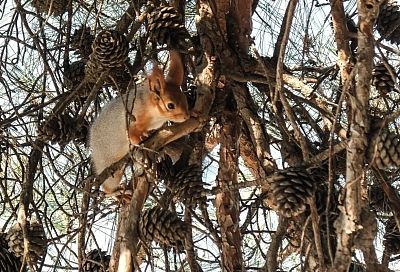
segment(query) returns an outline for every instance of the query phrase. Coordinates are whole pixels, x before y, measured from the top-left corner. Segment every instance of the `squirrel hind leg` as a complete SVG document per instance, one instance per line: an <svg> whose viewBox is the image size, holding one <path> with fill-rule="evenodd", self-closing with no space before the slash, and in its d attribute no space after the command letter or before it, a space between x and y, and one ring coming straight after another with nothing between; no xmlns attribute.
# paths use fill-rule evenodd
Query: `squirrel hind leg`
<svg viewBox="0 0 400 272"><path fill-rule="evenodd" d="M106 179L104 183L102 185L105 196L114 198L114 199L123 204L129 204L131 201L133 192L129 185L120 184L121 179L123 174L123 170L117 170L113 175L113 176Z"/></svg>
<svg viewBox="0 0 400 272"><path fill-rule="evenodd" d="M122 178L123 172L122 170L117 170L108 178L103 182L102 186L103 190L106 195L110 195L116 191L120 189L120 182Z"/></svg>

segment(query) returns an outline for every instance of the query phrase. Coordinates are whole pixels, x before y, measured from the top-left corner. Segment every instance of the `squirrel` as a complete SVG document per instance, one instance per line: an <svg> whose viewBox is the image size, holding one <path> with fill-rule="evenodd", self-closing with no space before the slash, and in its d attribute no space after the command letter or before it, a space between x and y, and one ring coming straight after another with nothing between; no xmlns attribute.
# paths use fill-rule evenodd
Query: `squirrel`
<svg viewBox="0 0 400 272"><path fill-rule="evenodd" d="M169 51L169 58L168 71L165 77L163 72L157 65L153 65L153 69L147 77L147 81L143 82L126 94L119 98L115 98L104 107L90 128L89 139L89 143L92 153L92 161L96 175L100 174L104 169L123 158L129 151L131 145L137 145L148 136L148 132L159 128L167 121L171 121L179 123L184 121L190 118L186 96L181 90L181 86L184 78L184 70L182 60L180 54L175 51ZM103 182L102 186L103 190L106 195L111 195L121 190L120 182L123 174L123 170L119 169Z"/></svg>

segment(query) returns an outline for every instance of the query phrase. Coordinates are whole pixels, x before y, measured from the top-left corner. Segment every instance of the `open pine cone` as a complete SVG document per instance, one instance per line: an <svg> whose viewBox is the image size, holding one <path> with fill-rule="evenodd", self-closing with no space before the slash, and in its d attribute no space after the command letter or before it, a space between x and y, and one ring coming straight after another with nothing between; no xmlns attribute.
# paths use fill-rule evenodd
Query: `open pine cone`
<svg viewBox="0 0 400 272"><path fill-rule="evenodd" d="M274 204L275 202L279 213L286 217L291 217L296 216L304 212L309 198L314 195L315 182L311 176L304 169L298 168L288 168L274 173L268 180L270 183L271 193Z"/></svg>
<svg viewBox="0 0 400 272"><path fill-rule="evenodd" d="M82 264L82 271L87 272L107 272L109 264L111 257L112 256L108 255L106 251L101 251L97 249L94 249L87 253L84 260Z"/></svg>
<svg viewBox="0 0 400 272"><path fill-rule="evenodd" d="M76 50L76 52L83 60L87 60L92 52L92 45L95 38L93 34L91 34L91 32L90 27L86 27L82 26L81 28L75 30L74 34L71 37L71 48L75 50Z"/></svg>
<svg viewBox="0 0 400 272"><path fill-rule="evenodd" d="M34 263L36 262L44 256L47 246L47 242L43 226L39 223L35 221L31 222L27 222L28 231L29 249L28 260ZM18 257L23 256L24 252L24 241L21 227L19 223L18 223L11 227L7 234L6 239L8 241L8 245L11 251Z"/></svg>
<svg viewBox="0 0 400 272"><path fill-rule="evenodd" d="M205 206L207 201L206 197L208 190L204 188L205 184L202 180L202 173L201 166L197 165L186 165L181 169L176 169L176 166L172 162L169 156L166 156L161 162L156 165L157 169L157 173L159 178L165 181L165 185L171 192L174 198L183 203L187 206L196 206L197 204Z"/></svg>
<svg viewBox="0 0 400 272"><path fill-rule="evenodd" d="M395 89L395 83L390 72L389 71L383 63L378 63L374 68L372 72L373 76L372 83L378 91L380 94L385 95ZM393 74L395 74L394 71L393 67L389 65L391 69Z"/></svg>
<svg viewBox="0 0 400 272"><path fill-rule="evenodd" d="M184 25L183 18L175 8L171 7L158 7L153 10L147 17L148 23L148 41L154 41L161 45L165 44L172 48L179 49L188 49L190 46L190 36L187 30Z"/></svg>
<svg viewBox="0 0 400 272"><path fill-rule="evenodd" d="M206 197L207 191L204 187L205 184L202 180L202 174L201 167L197 165L191 165L186 168L179 171L175 174L174 179L171 179L166 185L171 189L172 193L177 199L181 201L187 206L194 206L198 204L205 206L206 204Z"/></svg>
<svg viewBox="0 0 400 272"><path fill-rule="evenodd" d="M70 64L65 65L64 74L64 78L65 86L70 90L72 90L76 88L83 80L85 76L85 63L82 61L77 61ZM78 94L82 94L82 97L84 92L87 96L87 92L91 90L83 90L78 93Z"/></svg>
<svg viewBox="0 0 400 272"><path fill-rule="evenodd" d="M88 136L89 125L87 121L83 120L81 124L78 124L76 120L68 114L65 113L58 116L52 117L45 123L45 125L39 128L40 138L45 141L50 141L53 143L57 143L61 145L65 145L69 142L74 140L78 142L86 142L87 134Z"/></svg>
<svg viewBox="0 0 400 272"><path fill-rule="evenodd" d="M385 193L382 188L383 187L378 184L374 184L369 187L369 196L370 206L376 210L381 212L388 213L391 211L390 204L389 206L389 201Z"/></svg>
<svg viewBox="0 0 400 272"><path fill-rule="evenodd" d="M85 62L81 61L75 61L70 64L64 65L66 66L64 74L66 79L66 81L68 81L66 85L71 89L82 81L84 77Z"/></svg>
<svg viewBox="0 0 400 272"><path fill-rule="evenodd" d="M399 26L400 20L400 13L398 4L393 0L387 0L381 4L379 13L376 24L377 24L377 29L379 33L384 39L389 41L393 43L400 44L400 30Z"/></svg>
<svg viewBox="0 0 400 272"><path fill-rule="evenodd" d="M127 90L129 85L132 84L132 76L130 71L125 67L118 67L120 68L112 69L110 72L108 76L105 81L105 85L109 85L120 92L123 93Z"/></svg>
<svg viewBox="0 0 400 272"><path fill-rule="evenodd" d="M368 149L368 160L373 164L379 169L383 169L400 166L400 143L399 136L385 129L381 131L377 131L372 134L370 145Z"/></svg>
<svg viewBox="0 0 400 272"><path fill-rule="evenodd" d="M386 250L391 254L399 254L400 252L400 232L396 222L393 217L386 222L385 233L383 239L384 239L383 243L385 247Z"/></svg>
<svg viewBox="0 0 400 272"><path fill-rule="evenodd" d="M4 233L0 233L0 271L9 272L19 272L21 268L21 258L16 256L14 253L9 250L9 248L8 244L6 240L6 234Z"/></svg>
<svg viewBox="0 0 400 272"><path fill-rule="evenodd" d="M161 180L164 180L167 184L174 179L176 172L176 170L174 164L169 156L164 156L161 160L157 162L156 167L157 178Z"/></svg>
<svg viewBox="0 0 400 272"><path fill-rule="evenodd" d="M162 244L175 247L182 248L188 232L189 230L188 226L181 220L180 220L176 214L158 207L154 207L143 212L140 219L139 224L139 232L140 236L143 241L156 241Z"/></svg>
<svg viewBox="0 0 400 272"><path fill-rule="evenodd" d="M54 16L59 16L65 13L67 10L68 5L67 4L64 0L33 0L31 3L34 8L40 13L46 13L50 14Z"/></svg>
<svg viewBox="0 0 400 272"><path fill-rule="evenodd" d="M87 61L85 71L86 79L90 82L96 82L99 76L103 71L112 69L124 66L128 58L129 45L128 41L125 36L117 31L113 30L102 30L96 37L92 45L92 53L90 54L88 62Z"/></svg>
<svg viewBox="0 0 400 272"><path fill-rule="evenodd" d="M361 263L359 263L354 261L352 262L351 263L348 271L351 272L365 272L366 270L365 265L364 265Z"/></svg>

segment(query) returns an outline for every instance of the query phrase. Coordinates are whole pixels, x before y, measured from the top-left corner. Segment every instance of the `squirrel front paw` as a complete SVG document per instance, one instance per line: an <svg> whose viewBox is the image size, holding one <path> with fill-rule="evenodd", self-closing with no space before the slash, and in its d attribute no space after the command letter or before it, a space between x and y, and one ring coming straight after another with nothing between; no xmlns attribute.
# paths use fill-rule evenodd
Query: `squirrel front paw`
<svg viewBox="0 0 400 272"><path fill-rule="evenodd" d="M145 140L149 137L150 134L147 132L145 132L140 135L140 140L141 142Z"/></svg>
<svg viewBox="0 0 400 272"><path fill-rule="evenodd" d="M132 189L128 188L127 189L125 185L119 185L114 191L109 193L107 192L105 192L105 196L107 197L111 197L119 202L123 204L129 204L131 201L133 192Z"/></svg>

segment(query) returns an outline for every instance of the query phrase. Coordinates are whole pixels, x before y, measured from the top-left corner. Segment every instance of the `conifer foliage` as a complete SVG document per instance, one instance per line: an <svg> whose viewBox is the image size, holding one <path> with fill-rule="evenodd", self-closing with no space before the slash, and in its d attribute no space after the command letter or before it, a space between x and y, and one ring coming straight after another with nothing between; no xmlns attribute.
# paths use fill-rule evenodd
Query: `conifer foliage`
<svg viewBox="0 0 400 272"><path fill-rule="evenodd" d="M400 42L400 4L397 0L360 1L177 0L130 1L126 0L28 0L0 1L0 271L83 271L114 272L123 267L127 271L348 271L396 271L400 265L400 134L399 51L397 47ZM184 81L180 88L187 98L191 118L181 123L166 122L160 129L144 132L139 145L130 145L128 154L96 176L91 160L91 147L87 145L91 125L110 100L117 98L126 108L126 136L131 135L133 125L149 126L142 118L161 110L158 106L150 106L138 115L133 116L126 94L145 102L136 90L150 86L146 76L156 64L168 75L167 85L181 80L172 80L169 71L177 70L169 59L179 58L169 51L179 52L184 68ZM171 111L176 105L163 97L162 82L158 76L152 79L151 105L162 105ZM123 177L119 190L105 196L101 183L111 175ZM110 137L103 142L111 147L120 146L116 138Z"/></svg>

